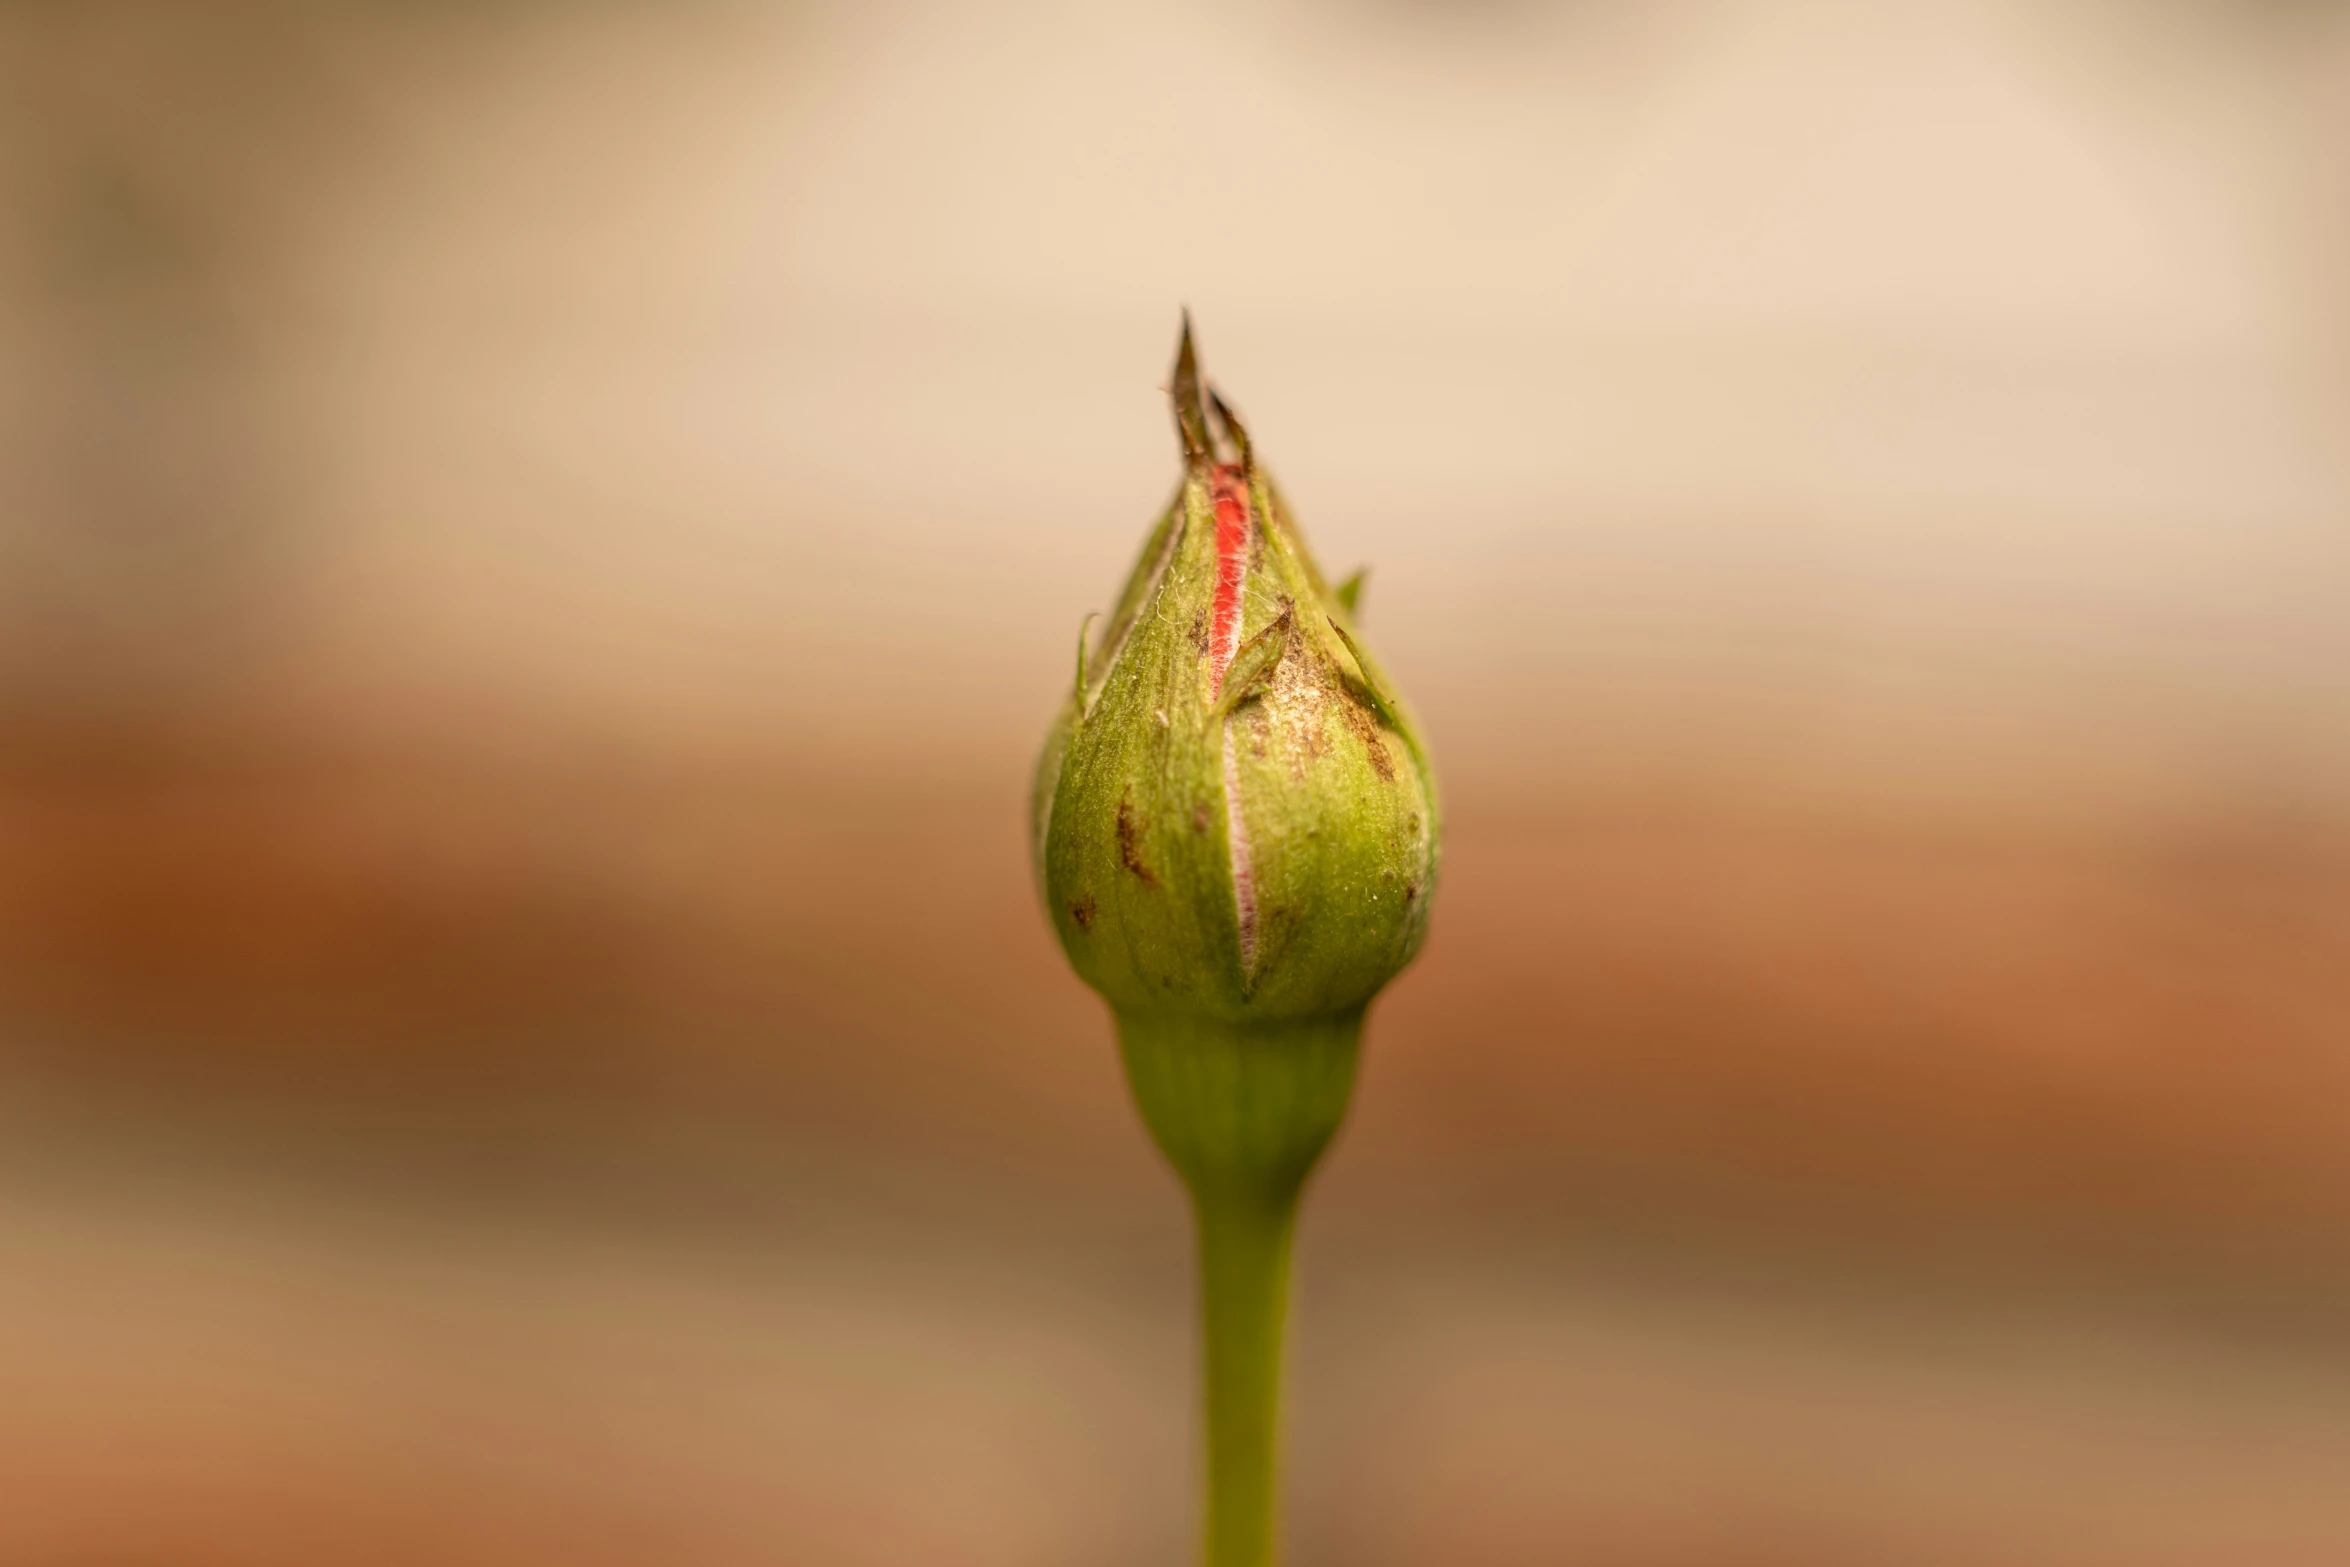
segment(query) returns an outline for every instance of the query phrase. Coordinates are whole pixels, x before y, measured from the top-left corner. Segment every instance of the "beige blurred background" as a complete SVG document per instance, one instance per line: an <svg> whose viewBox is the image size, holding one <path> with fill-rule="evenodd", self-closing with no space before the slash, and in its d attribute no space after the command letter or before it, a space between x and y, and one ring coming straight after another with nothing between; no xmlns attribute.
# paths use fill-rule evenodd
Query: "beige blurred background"
<svg viewBox="0 0 2350 1567"><path fill-rule="evenodd" d="M1079 619L1111 596L1176 459L1159 388L1181 302L1333 569L1372 564L1367 624L1427 722L1448 794L1447 871L1429 951L1377 1010L1354 1118L1308 1211L1293 1410L1292 1559L1314 1564L2341 1563L2350 1536L2350 7L2316 1L1293 0L1280 4L22 4L0 30L0 1564L1176 1563L1188 1560L1192 1437L1185 1221L1126 1106L1105 1023L1031 908L1019 802Z"/></svg>

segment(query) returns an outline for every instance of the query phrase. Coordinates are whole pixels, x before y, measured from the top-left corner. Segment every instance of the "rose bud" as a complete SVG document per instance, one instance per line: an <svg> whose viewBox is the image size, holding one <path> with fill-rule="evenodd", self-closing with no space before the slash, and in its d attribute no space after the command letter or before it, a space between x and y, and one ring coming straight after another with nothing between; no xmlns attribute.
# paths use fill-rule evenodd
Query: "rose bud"
<svg viewBox="0 0 2350 1567"><path fill-rule="evenodd" d="M1179 491L1156 525L1098 638L1080 631L1075 684L1042 754L1032 808L1039 878L1059 939L1078 975L1111 1004L1133 1093L1151 1133L1192 1190L1203 1252L1210 1452L1209 1561L1218 1565L1271 1561L1273 1436L1289 1234L1299 1190L1346 1108L1365 1007L1419 949L1437 863L1436 796L1414 724L1353 626L1357 579L1331 588L1237 417L1200 379L1187 318L1170 389L1184 465Z"/></svg>

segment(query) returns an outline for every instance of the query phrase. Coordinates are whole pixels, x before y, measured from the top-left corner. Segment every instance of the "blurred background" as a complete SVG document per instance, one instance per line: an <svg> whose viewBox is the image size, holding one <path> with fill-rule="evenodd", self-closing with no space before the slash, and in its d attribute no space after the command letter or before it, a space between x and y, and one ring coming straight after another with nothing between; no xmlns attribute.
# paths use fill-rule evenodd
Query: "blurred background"
<svg viewBox="0 0 2350 1567"><path fill-rule="evenodd" d="M1127 1108L1102 1007L1065 972L1029 889L1023 790L1082 615L1107 604L1176 470L1161 386L1181 303L1334 572L1368 563L1367 626L1424 718L1448 793L1447 869L1427 954L1376 1009L1353 1120L1316 1188L1302 1239L1288 1534L1297 1564L2341 1563L2350 1537L2350 7L2316 0L1283 0L1283 4L15 3L0 6L0 1563L1174 1564L1189 1560L1193 1473L1189 1246L1182 1204Z"/></svg>

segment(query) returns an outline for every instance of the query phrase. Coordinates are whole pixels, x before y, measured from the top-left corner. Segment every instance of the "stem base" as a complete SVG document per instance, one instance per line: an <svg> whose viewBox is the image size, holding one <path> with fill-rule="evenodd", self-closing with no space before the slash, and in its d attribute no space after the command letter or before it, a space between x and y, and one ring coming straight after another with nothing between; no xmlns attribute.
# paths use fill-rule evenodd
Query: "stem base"
<svg viewBox="0 0 2350 1567"><path fill-rule="evenodd" d="M1302 1185L1345 1114L1358 1056L1362 1012L1246 1026L1120 1013L1119 1034L1128 1077L1144 1121L1191 1191L1200 1256L1208 1492L1203 1542L1206 1567L1271 1567L1275 1557L1280 1377L1292 1234Z"/></svg>

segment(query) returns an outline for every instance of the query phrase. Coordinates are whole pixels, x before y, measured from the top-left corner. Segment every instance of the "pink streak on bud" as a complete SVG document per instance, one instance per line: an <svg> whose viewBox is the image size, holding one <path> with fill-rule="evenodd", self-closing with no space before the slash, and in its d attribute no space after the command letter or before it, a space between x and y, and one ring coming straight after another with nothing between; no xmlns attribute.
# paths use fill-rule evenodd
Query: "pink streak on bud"
<svg viewBox="0 0 2350 1567"><path fill-rule="evenodd" d="M1246 478L1241 467L1221 464L1212 471L1211 490L1214 505L1217 569L1211 621L1210 651L1212 688L1219 695L1224 677L1241 643L1242 601L1252 522Z"/></svg>
<svg viewBox="0 0 2350 1567"><path fill-rule="evenodd" d="M1215 510L1217 573L1211 617L1210 653L1212 688L1218 694L1241 641L1242 599L1253 521L1245 472L1235 465L1218 465L1211 476L1211 492ZM1253 851L1241 808L1236 754L1228 731L1221 760L1240 955L1244 972L1253 971L1258 935L1258 914L1253 875Z"/></svg>

